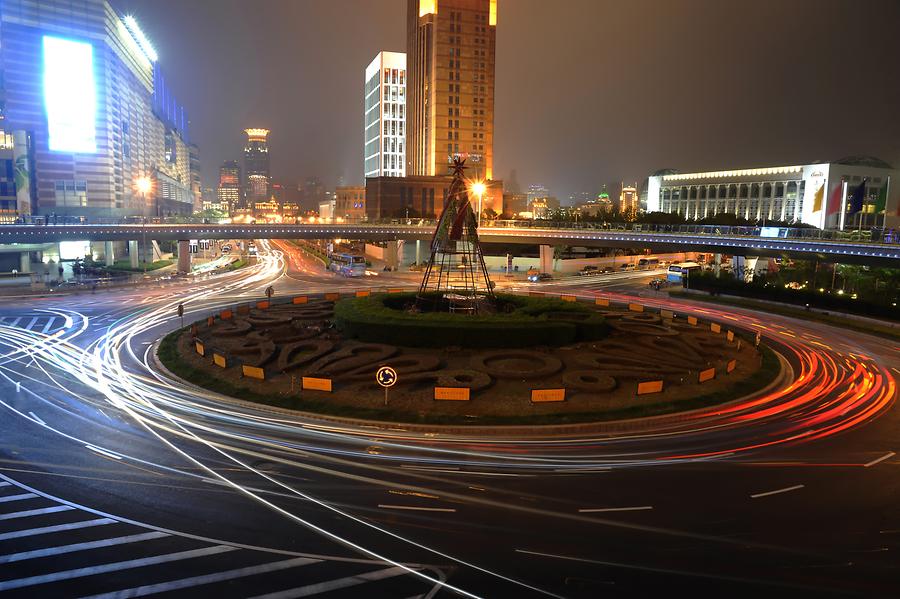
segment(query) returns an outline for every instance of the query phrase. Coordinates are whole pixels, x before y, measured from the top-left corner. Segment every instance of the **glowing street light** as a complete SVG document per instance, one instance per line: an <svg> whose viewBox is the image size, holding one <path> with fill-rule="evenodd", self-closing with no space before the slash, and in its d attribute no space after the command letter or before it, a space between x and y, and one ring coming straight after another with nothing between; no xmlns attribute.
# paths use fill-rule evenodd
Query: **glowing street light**
<svg viewBox="0 0 900 599"><path fill-rule="evenodd" d="M150 192L152 188L152 182L150 178L146 176L140 176L135 181L135 187L139 193L143 196Z"/></svg>
<svg viewBox="0 0 900 599"><path fill-rule="evenodd" d="M472 183L470 188L472 192L477 196L478 200L478 209L476 222L478 227L480 227L480 223L482 211L482 202L483 196L486 190L486 186L484 182L480 181Z"/></svg>

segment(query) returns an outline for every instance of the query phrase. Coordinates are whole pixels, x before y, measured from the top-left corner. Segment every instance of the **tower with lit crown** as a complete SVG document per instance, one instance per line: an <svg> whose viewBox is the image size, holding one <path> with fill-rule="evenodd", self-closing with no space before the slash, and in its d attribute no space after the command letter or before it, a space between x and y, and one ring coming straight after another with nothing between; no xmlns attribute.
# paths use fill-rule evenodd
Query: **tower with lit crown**
<svg viewBox="0 0 900 599"><path fill-rule="evenodd" d="M269 156L267 138L270 130L261 128L249 128L244 131L247 136L247 140L244 150L244 194L246 206L252 208L257 201L265 201L268 197L269 186L271 182L269 166Z"/></svg>

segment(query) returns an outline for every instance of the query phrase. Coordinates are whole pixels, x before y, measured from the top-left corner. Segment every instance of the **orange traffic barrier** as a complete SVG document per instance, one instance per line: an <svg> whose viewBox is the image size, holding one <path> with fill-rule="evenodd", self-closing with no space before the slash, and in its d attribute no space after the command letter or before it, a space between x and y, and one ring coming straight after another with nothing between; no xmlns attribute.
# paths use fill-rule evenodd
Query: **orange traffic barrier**
<svg viewBox="0 0 900 599"><path fill-rule="evenodd" d="M250 306L248 305L242 305L237 307L237 314L241 315L245 315L249 314L250 310Z"/></svg>
<svg viewBox="0 0 900 599"><path fill-rule="evenodd" d="M340 299L340 293L326 293L324 297L325 301L335 301L339 299Z"/></svg>
<svg viewBox="0 0 900 599"><path fill-rule="evenodd" d="M196 324L192 324L194 325L191 325L190 332L192 337L196 337L199 331L199 330Z"/></svg>
<svg viewBox="0 0 900 599"><path fill-rule="evenodd" d="M302 377L301 384L302 382L302 389L307 390L316 390L330 392L332 391L332 379L309 377Z"/></svg>
<svg viewBox="0 0 900 599"><path fill-rule="evenodd" d="M388 291L388 293L399 293L403 292L403 289L401 288L390 288L386 291Z"/></svg>
<svg viewBox="0 0 900 599"><path fill-rule="evenodd" d="M205 348L203 343L199 341L195 341L195 349L196 353L202 356L205 356Z"/></svg>
<svg viewBox="0 0 900 599"><path fill-rule="evenodd" d="M213 316L209 316L208 318L207 316L207 326L210 327L214 325L215 320Z"/></svg>
<svg viewBox="0 0 900 599"><path fill-rule="evenodd" d="M640 304L633 303L629 303L628 308L630 311L639 312L643 312L644 310L644 306Z"/></svg>
<svg viewBox="0 0 900 599"><path fill-rule="evenodd" d="M727 363L726 367L726 371L727 373L731 373L736 367L736 359L732 359Z"/></svg>
<svg viewBox="0 0 900 599"><path fill-rule="evenodd" d="M609 299L607 298L596 298L595 301L595 305L602 306L609 306Z"/></svg>
<svg viewBox="0 0 900 599"><path fill-rule="evenodd" d="M213 355L213 360L214 364L222 368L227 368L227 361L225 356L214 352Z"/></svg>
<svg viewBox="0 0 900 599"><path fill-rule="evenodd" d="M366 297L370 296L371 292L367 290L363 291L362 290L360 291L356 291L355 296L356 298Z"/></svg>
<svg viewBox="0 0 900 599"><path fill-rule="evenodd" d="M669 310L662 309L661 311L660 309L660 314L661 318L666 319L674 319L675 316L673 311Z"/></svg>
<svg viewBox="0 0 900 599"><path fill-rule="evenodd" d="M577 297L573 295L561 295L560 298L562 301L571 302L575 302L577 301Z"/></svg>
<svg viewBox="0 0 900 599"><path fill-rule="evenodd" d="M720 333L721 331L721 327L722 326L717 323L711 323L710 327L710 331L713 333Z"/></svg>
<svg viewBox="0 0 900 599"><path fill-rule="evenodd" d="M270 302L268 301L263 300L256 303L256 308L262 310L268 309L270 306Z"/></svg>
<svg viewBox="0 0 900 599"><path fill-rule="evenodd" d="M687 320L689 325L695 326L698 324L698 320L696 317L692 316L688 316Z"/></svg>
<svg viewBox="0 0 900 599"><path fill-rule="evenodd" d="M700 371L698 378L698 382L702 383L715 378L715 367Z"/></svg>
<svg viewBox="0 0 900 599"><path fill-rule="evenodd" d="M639 395L662 392L663 388L663 380L658 380L656 381L650 381L642 382L638 383L637 390L637 394Z"/></svg>
<svg viewBox="0 0 900 599"><path fill-rule="evenodd" d="M308 297L306 296L297 296L293 298L292 303L295 304L304 304L308 303Z"/></svg>
<svg viewBox="0 0 900 599"><path fill-rule="evenodd" d="M533 389L531 392L531 400L533 403L548 402L560 402L565 400L565 388L560 389Z"/></svg>
<svg viewBox="0 0 900 599"><path fill-rule="evenodd" d="M233 316L233 312L229 309L225 309L220 312L220 319L223 320L230 320Z"/></svg>
<svg viewBox="0 0 900 599"><path fill-rule="evenodd" d="M434 387L434 400L470 401L470 389L465 387Z"/></svg>
<svg viewBox="0 0 900 599"><path fill-rule="evenodd" d="M242 367L242 374L244 377L253 378L261 380L265 380L265 374L264 369L259 367L251 366L244 364Z"/></svg>
<svg viewBox="0 0 900 599"><path fill-rule="evenodd" d="M728 331L727 334L727 340L728 342L732 342L733 341L735 336L733 331Z"/></svg>

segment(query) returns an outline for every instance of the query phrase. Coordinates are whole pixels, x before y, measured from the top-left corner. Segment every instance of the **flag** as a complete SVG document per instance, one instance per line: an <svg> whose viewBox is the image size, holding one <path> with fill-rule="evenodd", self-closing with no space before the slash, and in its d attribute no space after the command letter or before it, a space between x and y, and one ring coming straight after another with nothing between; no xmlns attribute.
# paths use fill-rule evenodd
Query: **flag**
<svg viewBox="0 0 900 599"><path fill-rule="evenodd" d="M823 183L816 192L814 196L813 207L813 212L818 212L822 210L822 206L823 202L825 184Z"/></svg>
<svg viewBox="0 0 900 599"><path fill-rule="evenodd" d="M835 188L829 199L826 212L829 214L840 212L843 181L842 179Z"/></svg>
<svg viewBox="0 0 900 599"><path fill-rule="evenodd" d="M886 182L879 191L875 206L875 210L876 214L886 209L888 187L890 183L890 177L888 177Z"/></svg>
<svg viewBox="0 0 900 599"><path fill-rule="evenodd" d="M854 189L850 197L850 214L854 214L860 212L863 208L865 196L865 191L867 179L863 179L859 186Z"/></svg>

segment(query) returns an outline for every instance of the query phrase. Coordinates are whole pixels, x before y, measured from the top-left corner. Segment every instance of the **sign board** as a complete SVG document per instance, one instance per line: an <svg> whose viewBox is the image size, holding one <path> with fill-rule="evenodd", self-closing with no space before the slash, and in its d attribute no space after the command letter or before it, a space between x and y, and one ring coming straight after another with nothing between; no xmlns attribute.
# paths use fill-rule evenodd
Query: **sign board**
<svg viewBox="0 0 900 599"><path fill-rule="evenodd" d="M184 305L180 303L177 308L177 313L179 317L182 317L184 314Z"/></svg>
<svg viewBox="0 0 900 599"><path fill-rule="evenodd" d="M356 297L360 298L362 297L366 297L370 296L371 292L369 291L356 291L355 296Z"/></svg>
<svg viewBox="0 0 900 599"><path fill-rule="evenodd" d="M308 297L306 296L297 296L293 298L292 303L295 304L304 304L308 303Z"/></svg>
<svg viewBox="0 0 900 599"><path fill-rule="evenodd" d="M403 289L401 288L389 288L388 291L388 293L399 293L403 292Z"/></svg>
<svg viewBox="0 0 900 599"><path fill-rule="evenodd" d="M628 306L629 311L639 312L643 312L644 310L644 306L640 304L632 303L631 302Z"/></svg>
<svg viewBox="0 0 900 599"><path fill-rule="evenodd" d="M396 384L398 377L397 372L392 368L388 366L383 366L378 369L375 377L378 384L385 388L391 387Z"/></svg>
<svg viewBox="0 0 900 599"><path fill-rule="evenodd" d="M434 400L470 401L470 389L465 387L434 387Z"/></svg>
<svg viewBox="0 0 900 599"><path fill-rule="evenodd" d="M761 332L758 331L756 334L755 341L755 347L757 347L760 345L761 339Z"/></svg>
<svg viewBox="0 0 900 599"><path fill-rule="evenodd" d="M560 402L565 400L565 388L561 389L533 389L531 392L531 401L535 403L546 402Z"/></svg>
<svg viewBox="0 0 900 599"><path fill-rule="evenodd" d="M726 370L727 373L731 373L736 367L736 359L732 359L727 363Z"/></svg>
<svg viewBox="0 0 900 599"><path fill-rule="evenodd" d="M332 391L332 379L309 377L302 377L301 383L303 390L316 390L330 392Z"/></svg>
<svg viewBox="0 0 900 599"><path fill-rule="evenodd" d="M195 349L196 353L202 356L205 356L205 348L202 342L196 340L195 345Z"/></svg>
<svg viewBox="0 0 900 599"><path fill-rule="evenodd" d="M325 297L325 300L330 301L335 301L339 299L340 299L340 293L326 293L324 297Z"/></svg>
<svg viewBox="0 0 900 599"><path fill-rule="evenodd" d="M721 331L721 326L717 323L711 323L710 328L711 332L716 333L720 333Z"/></svg>
<svg viewBox="0 0 900 599"><path fill-rule="evenodd" d="M572 295L561 295L560 298L562 301L569 302L576 302L577 300L576 296Z"/></svg>
<svg viewBox="0 0 900 599"><path fill-rule="evenodd" d="M732 342L733 341L735 336L733 331L728 331L726 336L728 342Z"/></svg>
<svg viewBox="0 0 900 599"><path fill-rule="evenodd" d="M698 380L701 383L715 378L715 367L700 371L699 375Z"/></svg>
<svg viewBox="0 0 900 599"><path fill-rule="evenodd" d="M249 378L253 378L261 380L265 380L265 374L263 368L252 366L246 365L242 365L242 375Z"/></svg>
<svg viewBox="0 0 900 599"><path fill-rule="evenodd" d="M606 298L596 298L595 301L595 305L602 306L609 306L609 300Z"/></svg>
<svg viewBox="0 0 900 599"><path fill-rule="evenodd" d="M669 310L662 309L661 311L660 309L660 314L661 318L666 319L674 319L675 317L674 312Z"/></svg>
<svg viewBox="0 0 900 599"><path fill-rule="evenodd" d="M663 380L658 380L656 381L650 381L642 382L638 383L637 392L638 395L648 394L662 392L663 388Z"/></svg>
<svg viewBox="0 0 900 599"><path fill-rule="evenodd" d="M696 317L692 316L688 316L687 320L689 325L695 326L698 324L698 320Z"/></svg>
<svg viewBox="0 0 900 599"><path fill-rule="evenodd" d="M227 362L225 356L217 353L213 353L213 361L216 366L223 368L227 368Z"/></svg>

